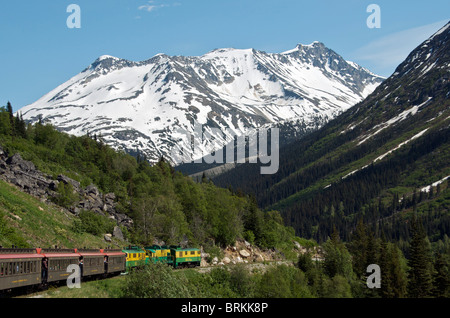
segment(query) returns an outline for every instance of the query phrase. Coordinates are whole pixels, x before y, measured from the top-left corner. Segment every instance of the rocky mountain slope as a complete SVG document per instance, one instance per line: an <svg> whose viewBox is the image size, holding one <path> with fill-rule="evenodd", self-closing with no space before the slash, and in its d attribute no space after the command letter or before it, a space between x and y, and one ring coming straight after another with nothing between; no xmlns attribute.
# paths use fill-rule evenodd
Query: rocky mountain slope
<svg viewBox="0 0 450 318"><path fill-rule="evenodd" d="M99 136L108 144L133 154L138 152L153 163L163 156L176 164L181 160L174 155L176 149L188 148L188 134L193 133L195 123L202 125L207 132L213 127L228 128L239 136L255 128L276 123L295 121L294 131L314 129L360 101L375 89L384 79L353 63L345 60L318 41L308 45L298 45L295 49L279 54L268 53L251 49L218 49L199 57L170 56L159 54L146 61L134 62L110 56L102 56L83 71L30 105L20 110L25 120L34 123L40 119L51 122L58 129L77 136L88 134ZM223 136L201 141L201 147L191 154L195 160L223 146Z"/></svg>
<svg viewBox="0 0 450 318"><path fill-rule="evenodd" d="M0 145L0 179L16 186L22 191L29 194L43 202L47 203L51 203L60 195L57 191L59 184L70 184L72 191L77 196L69 210L76 216L83 210L91 211L104 216L108 216L114 220L119 225L127 228L131 228L133 223L132 219L126 215L116 210L116 197L114 193L101 194L96 186L92 185L85 188L81 187L80 182L74 180L62 174L58 175L57 178L39 171L31 161L24 160L19 153L9 156ZM120 230L117 226L117 236L122 237Z"/></svg>

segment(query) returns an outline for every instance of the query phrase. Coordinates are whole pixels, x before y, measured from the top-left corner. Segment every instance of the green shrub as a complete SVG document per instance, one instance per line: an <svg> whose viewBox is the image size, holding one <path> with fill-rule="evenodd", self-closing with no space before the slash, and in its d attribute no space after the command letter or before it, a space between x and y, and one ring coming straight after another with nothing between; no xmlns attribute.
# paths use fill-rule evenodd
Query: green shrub
<svg viewBox="0 0 450 318"><path fill-rule="evenodd" d="M79 215L79 219L75 219L72 226L74 232L81 233L89 233L98 236L107 233L112 233L114 228L116 224L114 221L90 211L83 210Z"/></svg>
<svg viewBox="0 0 450 318"><path fill-rule="evenodd" d="M74 191L73 187L70 183L66 184L62 183L58 184L56 192L57 192L57 196L52 198L53 202L63 207L68 208L72 206L73 204L79 200L79 198L78 194Z"/></svg>
<svg viewBox="0 0 450 318"><path fill-rule="evenodd" d="M176 275L172 268L165 264L157 263L148 265L142 270L133 271L127 276L122 296L124 298L187 298L191 297L188 287L187 288L188 283L184 276L180 275Z"/></svg>

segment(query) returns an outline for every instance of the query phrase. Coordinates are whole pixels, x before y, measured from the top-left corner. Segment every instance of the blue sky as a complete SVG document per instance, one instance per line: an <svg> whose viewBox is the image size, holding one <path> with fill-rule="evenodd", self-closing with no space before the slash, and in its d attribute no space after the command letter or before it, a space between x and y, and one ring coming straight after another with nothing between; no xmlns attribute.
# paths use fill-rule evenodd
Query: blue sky
<svg viewBox="0 0 450 318"><path fill-rule="evenodd" d="M294 48L298 43L309 44L314 41L320 41L347 59L355 62L380 75L389 76L409 52L450 20L450 0L413 1L347 0L318 0L314 1L292 0L147 0L22 0L18 1L2 1L0 9L0 106L10 100L15 110L35 101L85 68L101 55L111 55L135 61L145 60L157 54L200 56L216 48L232 47L237 48L251 48L276 53ZM381 28L370 30L365 22L371 13L366 12L368 5L374 3L381 8ZM71 29L67 27L66 21L70 14L65 11L70 4L77 4L81 9L81 29Z"/></svg>

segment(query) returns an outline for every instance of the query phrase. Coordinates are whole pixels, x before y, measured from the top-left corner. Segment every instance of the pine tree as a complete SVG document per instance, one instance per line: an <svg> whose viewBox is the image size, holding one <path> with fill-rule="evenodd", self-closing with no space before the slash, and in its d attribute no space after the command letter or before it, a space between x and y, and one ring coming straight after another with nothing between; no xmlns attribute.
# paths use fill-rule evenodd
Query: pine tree
<svg viewBox="0 0 450 318"><path fill-rule="evenodd" d="M341 241L336 227L334 227L331 238L326 241L323 245L323 249L325 253L325 259L323 263L323 267L326 274L331 278L335 277L336 275L340 275L348 279L350 279L353 273L351 256L344 244Z"/></svg>
<svg viewBox="0 0 450 318"><path fill-rule="evenodd" d="M379 258L379 239L375 237L374 231L368 230L368 234L367 255L367 265L372 264L378 264Z"/></svg>
<svg viewBox="0 0 450 318"><path fill-rule="evenodd" d="M353 257L353 268L359 277L365 276L366 273L367 263L368 239L366 226L364 224L361 217L359 221L357 226L352 236L351 241L349 245L349 250Z"/></svg>
<svg viewBox="0 0 450 318"><path fill-rule="evenodd" d="M386 242L384 239L381 244L380 255L381 281L381 293L382 297L387 298L402 298L406 296L406 286L407 282L406 278L406 274L401 264L401 260L402 256L400 251L394 244Z"/></svg>
<svg viewBox="0 0 450 318"><path fill-rule="evenodd" d="M15 131L17 135L23 138L26 138L26 125L24 120L23 119L22 113L21 113L14 119L15 127Z"/></svg>
<svg viewBox="0 0 450 318"><path fill-rule="evenodd" d="M427 240L426 234L421 223L414 217L411 225L412 237L410 245L410 258L408 264L410 268L408 275L408 296L412 298L421 298L430 296L432 289L432 280L431 271L432 267L430 246Z"/></svg>
<svg viewBox="0 0 450 318"><path fill-rule="evenodd" d="M433 296L438 297L450 297L450 268L448 258L447 256L440 253L436 256L435 266L434 264L435 271L433 275Z"/></svg>
<svg viewBox="0 0 450 318"><path fill-rule="evenodd" d="M15 136L15 122L13 112L12 106L10 102L8 100L7 105L7 110L9 114L10 121L11 127L11 135L14 136Z"/></svg>
<svg viewBox="0 0 450 318"><path fill-rule="evenodd" d="M382 297L387 298L392 298L394 297L392 289L392 278L390 268L390 256L388 252L389 251L388 247L388 243L384 240L382 240L380 248L380 259L379 263L381 271L381 293Z"/></svg>

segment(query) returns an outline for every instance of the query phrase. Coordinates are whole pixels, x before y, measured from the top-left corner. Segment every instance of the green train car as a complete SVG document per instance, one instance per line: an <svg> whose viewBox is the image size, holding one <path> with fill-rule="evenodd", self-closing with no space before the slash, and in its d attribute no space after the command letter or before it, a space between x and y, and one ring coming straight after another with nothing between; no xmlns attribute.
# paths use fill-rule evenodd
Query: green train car
<svg viewBox="0 0 450 318"><path fill-rule="evenodd" d="M159 263L172 264L172 260L170 248L166 246L152 245L154 246L145 247L146 255L147 255L146 262L147 264L152 263Z"/></svg>
<svg viewBox="0 0 450 318"><path fill-rule="evenodd" d="M163 263L171 265L175 268L186 267L191 267L200 266L201 258L201 250L194 248L182 248L179 246L166 246L152 245L154 246L146 247L145 249L147 253L147 263Z"/></svg>
<svg viewBox="0 0 450 318"><path fill-rule="evenodd" d="M193 267L200 266L201 260L201 250L194 248L182 248L178 246L170 246L170 252L172 260L172 265L174 268L183 267Z"/></svg>
<svg viewBox="0 0 450 318"><path fill-rule="evenodd" d="M146 265L146 251L136 246L130 246L122 250L122 252L126 253L126 269L127 271L131 268L137 267L141 267Z"/></svg>

